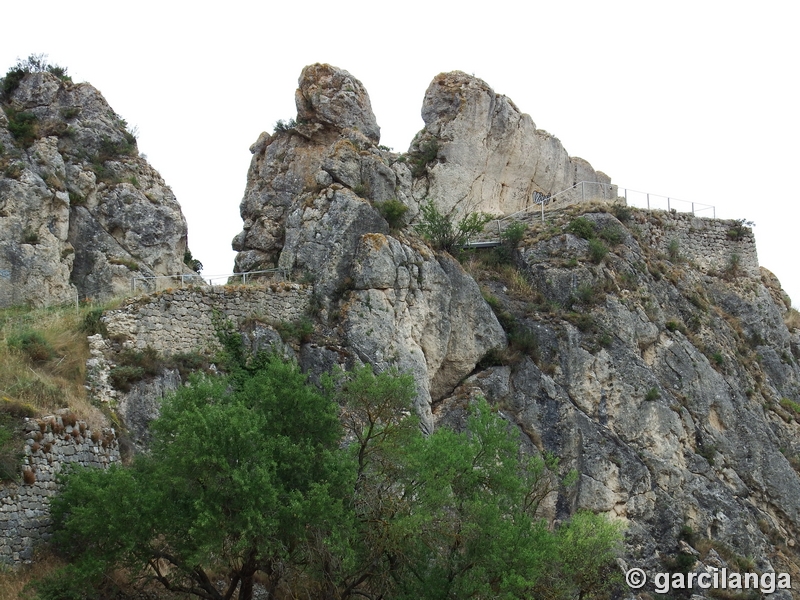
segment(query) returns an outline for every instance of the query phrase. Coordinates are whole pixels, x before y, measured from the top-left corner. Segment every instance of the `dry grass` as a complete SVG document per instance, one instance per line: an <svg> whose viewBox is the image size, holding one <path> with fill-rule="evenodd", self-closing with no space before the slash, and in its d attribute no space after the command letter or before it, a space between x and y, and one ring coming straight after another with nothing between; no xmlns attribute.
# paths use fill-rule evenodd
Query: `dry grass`
<svg viewBox="0 0 800 600"><path fill-rule="evenodd" d="M786 325L790 330L800 328L800 313L796 308L791 308L784 314L784 321Z"/></svg>
<svg viewBox="0 0 800 600"><path fill-rule="evenodd" d="M7 568L0 568L0 599L9 600L30 597L27 593L23 595L23 589L32 581L43 577L66 564L63 561L49 552L43 551L36 555L32 564L14 570Z"/></svg>
<svg viewBox="0 0 800 600"><path fill-rule="evenodd" d="M108 422L101 412L89 402L84 385L86 374L86 362L89 356L86 334L80 329L88 309L63 308L31 309L17 307L0 310L0 397L31 405L39 415L49 414L60 408L68 408L93 426L105 426ZM28 336L44 341L37 352L31 352L20 346L20 340Z"/></svg>

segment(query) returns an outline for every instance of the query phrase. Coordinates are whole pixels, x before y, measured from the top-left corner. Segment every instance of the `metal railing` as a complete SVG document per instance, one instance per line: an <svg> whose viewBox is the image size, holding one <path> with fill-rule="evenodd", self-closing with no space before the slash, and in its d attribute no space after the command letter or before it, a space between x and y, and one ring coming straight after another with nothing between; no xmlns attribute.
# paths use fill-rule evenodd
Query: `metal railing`
<svg viewBox="0 0 800 600"><path fill-rule="evenodd" d="M677 211L682 207L687 207L680 212L690 212L695 216L704 211L711 211L711 218L715 218L715 206L702 203L682 200L671 197L639 191L599 182L581 181L570 187L550 196L546 196L539 192L534 192L534 204L521 210L490 222L486 229L493 229L496 223L498 242L502 235L503 223L520 218L524 215L537 211L541 211L541 221L545 222L545 205L550 209L554 209L564 205L596 199L611 200L624 200L626 205L655 210ZM599 187L602 193L592 193Z"/></svg>
<svg viewBox="0 0 800 600"><path fill-rule="evenodd" d="M198 274L182 274L163 276L137 276L131 277L131 294L136 295L138 285L142 292L150 292L179 287L224 285L237 283L248 284L248 277L252 281L259 279L258 275L271 274L280 274L284 279L288 279L289 269L276 268L256 271L222 274L203 277Z"/></svg>
<svg viewBox="0 0 800 600"><path fill-rule="evenodd" d="M687 201L666 196L622 188L624 198L627 204L651 210L658 209L670 211L680 209L677 207L689 207L685 210L681 210L681 212L690 212L695 216L704 211L711 211L711 218L716 218L715 213L715 206L697 202Z"/></svg>

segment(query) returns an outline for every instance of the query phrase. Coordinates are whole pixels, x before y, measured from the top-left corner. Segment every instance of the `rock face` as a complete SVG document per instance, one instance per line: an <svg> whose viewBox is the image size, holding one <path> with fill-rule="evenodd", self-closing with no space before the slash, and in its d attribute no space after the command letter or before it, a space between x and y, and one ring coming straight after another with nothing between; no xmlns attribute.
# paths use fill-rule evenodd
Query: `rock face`
<svg viewBox="0 0 800 600"><path fill-rule="evenodd" d="M45 71L25 74L16 88L4 98L0 120L0 283L0 305L27 303L46 305L88 297L102 299L130 289L132 276L172 275L190 272L183 263L186 246L186 223L175 197L158 173L138 154L135 137L128 131L126 123L114 112L94 87L62 80Z"/></svg>
<svg viewBox="0 0 800 600"><path fill-rule="evenodd" d="M551 518L565 518L580 508L603 512L627 522L624 564L654 573L675 568L677 559L696 554L695 569L719 568L800 573L796 544L800 531L800 330L790 327L789 304L774 277L759 267L752 233L736 223L622 209L614 213L578 202L542 226L531 222L527 236L511 255L474 256L467 271L449 255L432 251L411 228L426 197L450 215L478 210L509 214L526 206L533 191L547 196L582 180L596 182L609 198L617 195L609 179L580 159L570 158L556 138L536 129L531 119L481 81L458 72L437 76L426 94L422 113L426 124L404 156L376 147L378 130L363 87L349 74L324 64L304 69L298 92L298 124L286 131L261 135L256 143L241 211L245 228L234 240L237 271L280 266L314 286L315 339L298 350L302 366L313 373L356 360L413 373L418 386L417 408L427 427L456 422L466 400L482 394L507 414L538 450L559 455L564 473L574 468L579 474L577 485L561 490L550 506ZM377 208L394 198L409 209L397 229L391 229ZM593 243L573 234L569 223L582 214L594 233Z"/></svg>
<svg viewBox="0 0 800 600"><path fill-rule="evenodd" d="M448 408L461 396L482 394L504 408L540 450L560 455L563 465L581 474L575 488L562 492L554 517L582 509L609 513L627 521L626 562L650 573L664 570L690 544L706 567L716 566L711 548L726 554L729 569L750 556L752 570L798 573L800 562L795 546L800 530L800 425L800 353L796 344L800 331L784 325L790 307L773 276L757 266L751 231L738 235L734 223L639 211L625 225L608 213L583 213L598 233L616 231L619 242L598 264L590 259L589 242L568 232L571 215L546 225L565 233L546 234L520 248L517 266L531 286L516 293L485 277L480 282L496 296L498 306L516 317L518 326L536 334L538 351L476 374L436 409L436 418L447 419ZM732 255L748 258L731 262Z"/></svg>
<svg viewBox="0 0 800 600"><path fill-rule="evenodd" d="M477 285L450 256L434 254L427 246L391 230L376 206L395 198L415 209L419 205L412 192L413 183L409 166L400 156L378 148L379 130L362 83L346 72L326 64L304 68L296 95L297 125L289 130L261 136L251 150L254 154L241 207L244 229L232 242L238 252L235 269L245 271L279 266L314 282L314 291L330 330L353 355L380 368L396 367L415 374L418 390L417 408L428 428L432 425L430 405L466 376L488 350L505 345L505 336L496 318L482 299Z"/></svg>
<svg viewBox="0 0 800 600"><path fill-rule="evenodd" d="M514 213L532 205L534 193L549 197L584 181L594 184L585 186L585 194L593 198L614 199L617 191L608 176L595 170L583 159L570 157L557 138L536 127L530 116L521 112L510 99L496 93L482 80L457 71L436 76L425 93L422 111L425 128L415 138L411 149L419 152L436 147L436 161L429 169L426 195L437 203L446 214L463 214L479 210L488 213L505 215ZM582 189L563 196L562 201L580 199Z"/></svg>

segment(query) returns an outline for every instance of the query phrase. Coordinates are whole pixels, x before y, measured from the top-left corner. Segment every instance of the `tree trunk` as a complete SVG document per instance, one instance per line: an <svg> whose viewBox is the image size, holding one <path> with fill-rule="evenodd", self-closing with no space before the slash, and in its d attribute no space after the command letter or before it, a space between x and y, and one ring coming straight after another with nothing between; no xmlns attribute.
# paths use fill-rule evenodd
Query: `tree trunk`
<svg viewBox="0 0 800 600"><path fill-rule="evenodd" d="M250 574L243 574L241 578L238 599L241 600L252 600L253 593L254 579L254 574L252 573Z"/></svg>

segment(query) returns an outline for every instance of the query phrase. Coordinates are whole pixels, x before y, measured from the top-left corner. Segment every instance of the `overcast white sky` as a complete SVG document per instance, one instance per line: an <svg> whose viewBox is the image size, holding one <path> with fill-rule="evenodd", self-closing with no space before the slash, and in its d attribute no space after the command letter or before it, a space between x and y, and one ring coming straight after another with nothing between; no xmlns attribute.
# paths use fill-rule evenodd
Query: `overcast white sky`
<svg viewBox="0 0 800 600"><path fill-rule="evenodd" d="M693 0L664 3L579 1L492 2L479 4L418 2L384 3L347 1L182 3L143 1L129 3L36 1L34 16L6 15L0 33L0 71L32 53L48 53L50 61L67 67L74 80L90 82L101 91L114 109L139 130L139 147L173 189L189 222L189 245L208 275L233 271L232 237L242 228L238 208L245 187L250 145L279 119L295 117L294 93L302 66L323 61L351 71L368 89L385 145L404 151L422 124L420 109L425 89L436 73L458 69L482 78L499 93L507 95L542 128L557 136L571 155L584 158L620 186L715 205L717 217L754 220L760 263L776 273L797 307L800 303L800 276L795 265L800 229L796 173L800 132L798 77L800 4L788 1L733 2Z"/></svg>

